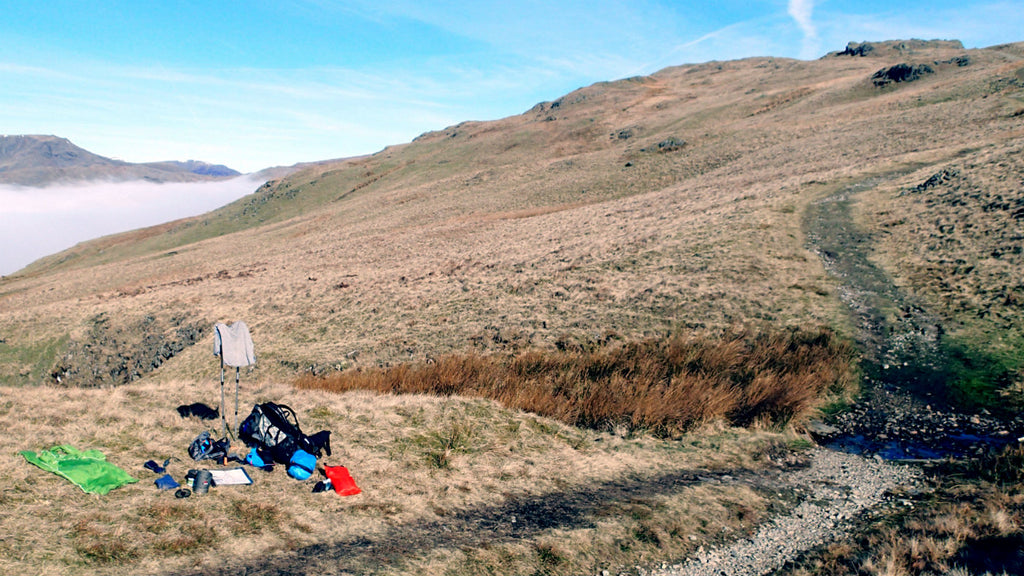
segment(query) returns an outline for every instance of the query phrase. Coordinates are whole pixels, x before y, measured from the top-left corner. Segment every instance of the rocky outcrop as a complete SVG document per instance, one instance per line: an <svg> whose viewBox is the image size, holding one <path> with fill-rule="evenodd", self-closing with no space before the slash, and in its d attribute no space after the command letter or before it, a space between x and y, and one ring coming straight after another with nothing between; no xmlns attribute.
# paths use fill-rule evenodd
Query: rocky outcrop
<svg viewBox="0 0 1024 576"><path fill-rule="evenodd" d="M926 50L941 49L964 50L963 44L958 40L925 40L911 39L909 40L898 40L878 42L849 42L844 50L829 54L830 57L851 57L882 56L895 54L906 54Z"/></svg>
<svg viewBox="0 0 1024 576"><path fill-rule="evenodd" d="M871 78L873 84L877 87L883 87L893 83L902 83L915 81L927 74L933 74L935 71L932 67L926 64L913 64L901 63L896 65L879 70Z"/></svg>
<svg viewBox="0 0 1024 576"><path fill-rule="evenodd" d="M866 42L862 43L850 42L843 51L834 54L838 56L857 56L861 57L869 55L870 53L874 51L874 45Z"/></svg>
<svg viewBox="0 0 1024 576"><path fill-rule="evenodd" d="M945 168L929 177L926 181L913 188L912 191L920 193L944 184L950 183L956 178L960 176L960 172L957 168Z"/></svg>
<svg viewBox="0 0 1024 576"><path fill-rule="evenodd" d="M125 384L134 381L155 370L168 360L198 342L205 334L205 325L181 316L162 318L148 316L123 323L112 321L107 314L101 314L91 319L91 325L85 337L71 340L65 352L58 360L50 372L52 383L65 386L79 386L88 387Z"/></svg>

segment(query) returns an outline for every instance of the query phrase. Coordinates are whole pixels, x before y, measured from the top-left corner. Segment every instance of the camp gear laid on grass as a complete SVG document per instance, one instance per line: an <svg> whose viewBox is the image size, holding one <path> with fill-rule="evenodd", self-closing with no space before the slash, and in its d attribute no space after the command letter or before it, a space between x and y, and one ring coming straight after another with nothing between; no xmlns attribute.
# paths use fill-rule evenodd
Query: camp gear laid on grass
<svg viewBox="0 0 1024 576"><path fill-rule="evenodd" d="M195 494L203 494L207 493L213 482L213 478L211 472L205 469L199 470L189 470L186 476L187 483L190 483L192 490Z"/></svg>
<svg viewBox="0 0 1024 576"><path fill-rule="evenodd" d="M93 449L81 451L69 445L59 445L38 454L31 451L21 451L20 454L29 462L44 470L51 472L68 480L87 493L104 494L121 486L139 481L122 469L106 461L105 455L98 450Z"/></svg>
<svg viewBox="0 0 1024 576"><path fill-rule="evenodd" d="M188 488L181 488L175 491L175 498L181 499L190 497L192 493Z"/></svg>
<svg viewBox="0 0 1024 576"><path fill-rule="evenodd" d="M319 457L321 451L328 456L331 456L330 439L331 432L327 430L322 430L306 437L304 449ZM313 451L309 449L313 447Z"/></svg>
<svg viewBox="0 0 1024 576"><path fill-rule="evenodd" d="M221 361L221 416L225 436L228 435L226 417L223 409L225 405L224 396L224 369L225 365L236 368L235 388L235 410L233 426L232 430L238 430L239 368L255 364L256 360L253 342L247 325L242 320L229 325L218 322L215 326L214 355L220 357Z"/></svg>
<svg viewBox="0 0 1024 576"><path fill-rule="evenodd" d="M162 465L153 460L149 460L144 463L143 467L155 473L161 473L165 472L167 464L169 463L169 459Z"/></svg>
<svg viewBox="0 0 1024 576"><path fill-rule="evenodd" d="M261 449L255 447L250 449L249 453L245 456L245 463L266 472L271 472L274 468L274 463L272 457L269 453L265 454L261 454Z"/></svg>
<svg viewBox="0 0 1024 576"><path fill-rule="evenodd" d="M219 440L213 440L208 431L204 431L192 441L188 449L189 455L193 460L198 461L209 459L213 460L219 463L225 463L227 459L230 446L230 442L226 437Z"/></svg>
<svg viewBox="0 0 1024 576"><path fill-rule="evenodd" d="M303 481L309 479L315 470L316 466L316 457L303 450L299 449L294 451L289 461L287 470L288 475L295 479Z"/></svg>
<svg viewBox="0 0 1024 576"><path fill-rule="evenodd" d="M212 480L212 486L218 486L245 485L249 485L254 482L244 469L240 467L235 468L219 470L209 470Z"/></svg>
<svg viewBox="0 0 1024 576"><path fill-rule="evenodd" d="M296 450L302 450L318 458L322 451L330 456L330 431L321 431L311 436L303 434L294 411L287 406L269 402L255 405L250 413L239 427L239 438L248 446L258 448L271 455L273 460L282 464L289 464Z"/></svg>
<svg viewBox="0 0 1024 576"><path fill-rule="evenodd" d="M168 490L180 488L180 484L176 481L173 478L170 474L166 474L156 479L153 483L161 490Z"/></svg>
<svg viewBox="0 0 1024 576"><path fill-rule="evenodd" d="M262 467L267 465L266 461L263 458L260 454L258 448L254 447L250 449L250 450L245 459L246 463L255 467Z"/></svg>
<svg viewBox="0 0 1024 576"><path fill-rule="evenodd" d="M358 495L361 491L345 466L324 466L324 474L328 477L328 481L336 493L342 496Z"/></svg>

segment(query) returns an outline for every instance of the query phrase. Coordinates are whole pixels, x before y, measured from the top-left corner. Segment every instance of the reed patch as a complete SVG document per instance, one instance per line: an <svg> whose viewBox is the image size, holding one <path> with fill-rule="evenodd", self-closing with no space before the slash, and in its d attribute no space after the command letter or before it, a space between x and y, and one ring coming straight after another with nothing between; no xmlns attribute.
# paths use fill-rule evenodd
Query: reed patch
<svg viewBox="0 0 1024 576"><path fill-rule="evenodd" d="M826 329L729 332L717 338L679 336L585 349L532 350L509 356L469 354L447 355L435 361L371 369L356 369L321 376L305 375L296 380L298 388L339 392L361 389L385 393L411 393L444 396L459 395L494 399L506 407L554 418L572 426L634 434L644 432L663 438L673 438L717 419L739 426L760 425L779 428L822 407L826 399L850 394L856 387L853 345ZM439 445L438 463L448 461L444 454L455 448ZM467 431L451 429L448 434L457 436Z"/></svg>

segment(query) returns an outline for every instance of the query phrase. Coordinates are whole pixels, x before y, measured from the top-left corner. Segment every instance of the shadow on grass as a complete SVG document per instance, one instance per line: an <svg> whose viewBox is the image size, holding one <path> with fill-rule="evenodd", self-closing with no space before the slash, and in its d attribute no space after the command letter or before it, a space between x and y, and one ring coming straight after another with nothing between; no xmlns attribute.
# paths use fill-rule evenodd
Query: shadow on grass
<svg viewBox="0 0 1024 576"><path fill-rule="evenodd" d="M633 504L651 498L676 494L687 488L706 484L743 483L754 487L770 485L772 475L741 469L722 471L677 471L647 478L633 477L563 492L540 495L511 495L504 504L452 512L435 521L410 523L392 528L382 535L307 546L290 552L253 560L249 563L186 573L190 576L217 574L273 575L278 576L326 573L360 573L387 572L387 567L400 566L404 560L421 556L437 549L478 549L496 545L529 541L550 530L594 528L600 515L616 510L616 505Z"/></svg>
<svg viewBox="0 0 1024 576"><path fill-rule="evenodd" d="M970 573L1013 574L1024 574L1024 536L1018 534L1010 536L996 536L979 539L971 539L965 542L958 553L951 559L950 564L961 567Z"/></svg>

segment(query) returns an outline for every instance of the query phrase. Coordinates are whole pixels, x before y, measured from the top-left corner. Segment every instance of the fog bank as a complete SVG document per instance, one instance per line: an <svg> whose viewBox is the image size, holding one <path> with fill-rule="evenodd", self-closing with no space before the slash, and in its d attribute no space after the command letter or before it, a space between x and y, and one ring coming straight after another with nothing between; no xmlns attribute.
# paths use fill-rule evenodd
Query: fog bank
<svg viewBox="0 0 1024 576"><path fill-rule="evenodd" d="M40 188L0 186L0 275L11 274L40 258L68 248L82 241L201 214L220 207L255 191L265 181L246 176L213 182L158 184L144 181L63 185Z"/></svg>

